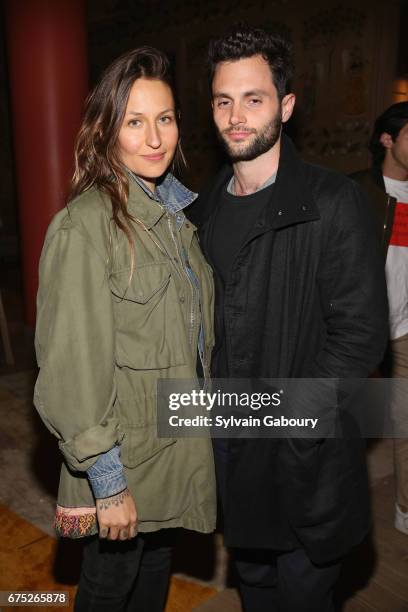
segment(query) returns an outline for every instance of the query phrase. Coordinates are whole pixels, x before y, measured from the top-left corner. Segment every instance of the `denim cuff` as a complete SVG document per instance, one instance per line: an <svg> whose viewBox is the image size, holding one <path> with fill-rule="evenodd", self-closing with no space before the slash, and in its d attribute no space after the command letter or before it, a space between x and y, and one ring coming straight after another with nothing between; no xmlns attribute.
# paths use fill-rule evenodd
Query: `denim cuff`
<svg viewBox="0 0 408 612"><path fill-rule="evenodd" d="M122 464L120 460L120 447L116 446L105 453L99 456L97 460L87 471L87 475L94 494L95 498L103 498L112 496L126 489L127 485Z"/></svg>

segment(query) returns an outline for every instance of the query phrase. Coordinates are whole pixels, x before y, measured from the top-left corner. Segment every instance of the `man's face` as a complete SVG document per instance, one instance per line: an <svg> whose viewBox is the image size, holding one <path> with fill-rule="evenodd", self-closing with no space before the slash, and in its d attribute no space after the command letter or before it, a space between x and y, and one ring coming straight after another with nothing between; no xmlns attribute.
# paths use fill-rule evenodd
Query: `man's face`
<svg viewBox="0 0 408 612"><path fill-rule="evenodd" d="M380 140L385 149L385 156L383 164L383 171L386 176L402 180L407 180L408 174L408 120L407 123L402 127L395 140L392 139L391 135L385 132L381 135Z"/></svg>
<svg viewBox="0 0 408 612"><path fill-rule="evenodd" d="M213 101L212 99L213 115L219 138L232 162L253 160L271 149L280 138L282 121L287 121L292 113L294 102L293 94L284 97L282 104L279 100L276 88L273 82L269 64L259 55L235 61L221 62L216 68L212 85Z"/></svg>
<svg viewBox="0 0 408 612"><path fill-rule="evenodd" d="M397 137L393 143L391 150L391 154L395 162L408 173L408 121L400 131Z"/></svg>

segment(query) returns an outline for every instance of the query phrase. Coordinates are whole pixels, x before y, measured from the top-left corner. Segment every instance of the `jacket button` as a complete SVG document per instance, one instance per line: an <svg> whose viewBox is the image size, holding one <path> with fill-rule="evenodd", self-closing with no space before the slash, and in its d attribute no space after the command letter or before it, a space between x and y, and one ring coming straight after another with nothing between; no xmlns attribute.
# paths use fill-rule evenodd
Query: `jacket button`
<svg viewBox="0 0 408 612"><path fill-rule="evenodd" d="M277 214L279 215L277 216L282 216L283 212L282 210L279 210Z"/></svg>
<svg viewBox="0 0 408 612"><path fill-rule="evenodd" d="M301 210L305 212L309 209L307 207L306 205L302 205Z"/></svg>
<svg viewBox="0 0 408 612"><path fill-rule="evenodd" d="M107 427L108 423L108 422L109 421L105 420L101 422L101 426L103 427Z"/></svg>
<svg viewBox="0 0 408 612"><path fill-rule="evenodd" d="M186 222L185 225L186 228L190 228L190 223Z"/></svg>
<svg viewBox="0 0 408 612"><path fill-rule="evenodd" d="M185 297L184 296L180 296L180 302L183 303L185 302Z"/></svg>

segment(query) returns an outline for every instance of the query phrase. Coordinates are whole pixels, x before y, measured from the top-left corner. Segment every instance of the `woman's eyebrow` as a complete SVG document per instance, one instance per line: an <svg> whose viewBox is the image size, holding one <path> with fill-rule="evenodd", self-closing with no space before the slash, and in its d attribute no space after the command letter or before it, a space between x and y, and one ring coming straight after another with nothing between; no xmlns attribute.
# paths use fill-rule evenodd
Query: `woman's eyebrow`
<svg viewBox="0 0 408 612"><path fill-rule="evenodd" d="M142 112L138 112L133 110L129 110L127 113L128 115L132 115L139 116L145 114ZM175 112L175 109L173 108L168 108L159 112L158 115L168 112Z"/></svg>

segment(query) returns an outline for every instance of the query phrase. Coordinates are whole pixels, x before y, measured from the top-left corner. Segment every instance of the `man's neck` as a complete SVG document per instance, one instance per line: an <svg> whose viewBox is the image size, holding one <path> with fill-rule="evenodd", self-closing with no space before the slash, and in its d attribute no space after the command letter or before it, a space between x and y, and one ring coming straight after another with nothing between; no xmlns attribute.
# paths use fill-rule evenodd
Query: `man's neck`
<svg viewBox="0 0 408 612"><path fill-rule="evenodd" d="M395 161L392 157L388 156L385 159L382 166L382 170L383 176L392 179L402 181L408 181L408 169L403 166Z"/></svg>
<svg viewBox="0 0 408 612"><path fill-rule="evenodd" d="M235 195L241 196L255 193L270 177L277 172L280 154L280 138L272 148L265 153L250 161L244 161L233 163Z"/></svg>

